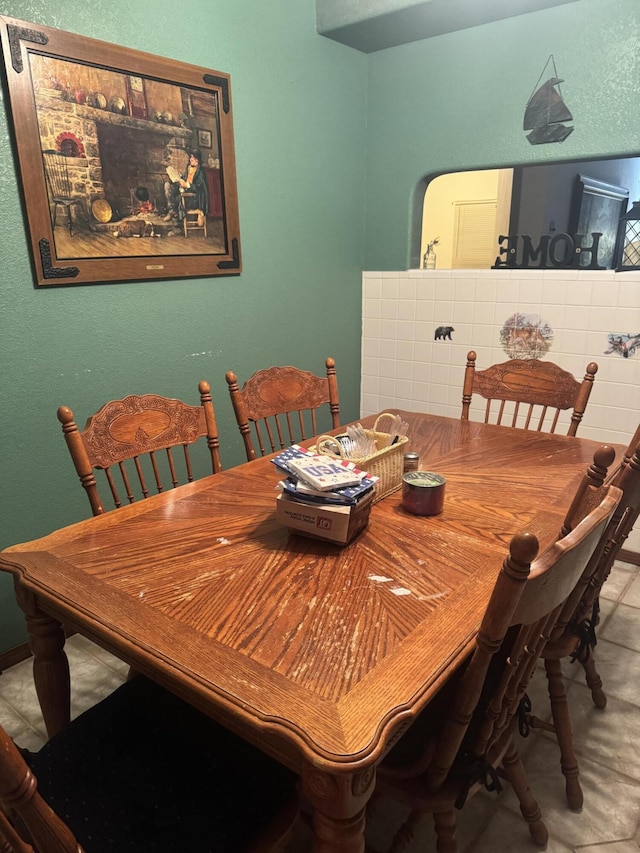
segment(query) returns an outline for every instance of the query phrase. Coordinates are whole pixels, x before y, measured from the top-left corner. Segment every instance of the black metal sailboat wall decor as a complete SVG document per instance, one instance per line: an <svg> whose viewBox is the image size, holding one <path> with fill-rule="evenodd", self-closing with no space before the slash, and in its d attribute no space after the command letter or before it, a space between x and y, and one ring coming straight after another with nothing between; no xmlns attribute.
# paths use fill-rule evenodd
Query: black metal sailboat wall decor
<svg viewBox="0 0 640 853"><path fill-rule="evenodd" d="M560 83L565 82L558 77L554 59L551 54L544 67L533 93L527 102L522 129L532 131L526 135L531 145L564 141L574 128L562 123L573 120L573 116L564 102L560 89ZM540 85L549 64L553 64L553 75Z"/></svg>

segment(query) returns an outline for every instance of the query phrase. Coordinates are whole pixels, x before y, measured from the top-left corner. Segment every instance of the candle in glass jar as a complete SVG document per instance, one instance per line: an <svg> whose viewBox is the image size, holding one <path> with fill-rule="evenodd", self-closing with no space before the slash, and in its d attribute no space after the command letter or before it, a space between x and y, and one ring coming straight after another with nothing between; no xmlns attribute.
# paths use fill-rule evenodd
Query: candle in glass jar
<svg viewBox="0 0 640 853"><path fill-rule="evenodd" d="M425 516L439 514L443 510L445 486L446 480L442 475L433 472L421 471L412 471L403 475L402 496L402 505L405 510L413 514Z"/></svg>

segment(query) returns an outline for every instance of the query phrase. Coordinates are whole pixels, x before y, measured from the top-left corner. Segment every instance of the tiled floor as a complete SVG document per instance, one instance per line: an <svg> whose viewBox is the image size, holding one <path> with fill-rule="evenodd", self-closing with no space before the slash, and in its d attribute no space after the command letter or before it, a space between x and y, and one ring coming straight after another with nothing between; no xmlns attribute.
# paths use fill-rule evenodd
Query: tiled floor
<svg viewBox="0 0 640 853"><path fill-rule="evenodd" d="M606 711L595 710L578 664L567 667L568 691L585 803L582 813L570 812L565 804L563 779L557 767L557 748L552 734L536 732L519 745L535 795L539 800L550 835L547 850L551 853L637 853L640 849L640 630L635 620L640 618L640 568L619 562L603 590L601 620L596 656L608 699ZM499 796L482 793L471 799L459 815L458 826L461 853L517 853L535 850L512 793L507 789ZM72 674L72 712L74 716L105 696L124 680L128 667L77 634L66 643ZM0 674L0 723L19 744L32 749L40 748L45 735L33 684L30 661L25 661ZM382 853L405 812L393 804L382 804L370 821L367 830L369 850ZM435 846L431 822L428 818L410 853L433 853ZM544 674L532 692L535 711L540 714L548 705ZM307 853L310 849L308 830L301 826L290 853Z"/></svg>

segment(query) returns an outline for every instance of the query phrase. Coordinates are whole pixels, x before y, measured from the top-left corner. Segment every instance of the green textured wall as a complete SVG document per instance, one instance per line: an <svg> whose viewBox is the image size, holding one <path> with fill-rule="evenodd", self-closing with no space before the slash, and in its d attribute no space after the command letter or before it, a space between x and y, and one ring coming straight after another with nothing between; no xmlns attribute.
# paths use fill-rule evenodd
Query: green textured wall
<svg viewBox="0 0 640 853"><path fill-rule="evenodd" d="M327 354L336 357L344 418L357 418L360 374L360 302L363 234L366 56L316 34L314 0L252 0L133 3L66 0L4 0L2 14L231 73L241 234L244 273L239 277L57 288L34 288L5 111L0 109L0 336L2 397L0 428L0 547L30 539L87 516L89 507L71 465L54 412L61 403L72 406L81 421L105 401L129 393L157 392L196 401L198 380L211 381L221 435L223 464L227 467L243 460L237 429L232 418L224 374L231 367L243 378L261 366L290 362L321 373ZM0 650L22 641L25 635L9 575L0 576Z"/></svg>
<svg viewBox="0 0 640 853"><path fill-rule="evenodd" d="M420 224L425 177L449 171L556 160L571 160L639 153L640 103L640 4L635 0L583 0L573 3L369 54L369 97L365 265L367 270L397 270L418 266ZM530 146L522 130L524 108L550 54L554 54L564 97L574 117L574 130L564 143Z"/></svg>

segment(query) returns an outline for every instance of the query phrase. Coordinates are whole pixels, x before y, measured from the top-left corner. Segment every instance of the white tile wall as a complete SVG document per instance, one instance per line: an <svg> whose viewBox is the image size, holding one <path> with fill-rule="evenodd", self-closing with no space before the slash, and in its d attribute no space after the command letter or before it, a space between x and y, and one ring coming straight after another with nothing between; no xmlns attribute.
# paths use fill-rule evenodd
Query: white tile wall
<svg viewBox="0 0 640 853"><path fill-rule="evenodd" d="M592 439L627 444L640 421L640 350L626 360L617 354L606 354L608 333L640 333L640 273L607 271L505 270L412 270L400 272L363 272L361 416L392 407L460 417L463 376L468 350L476 349L478 369L509 358L500 345L499 333L505 320L516 311L537 314L553 328L554 339L547 357L581 379L590 360L600 365L586 412L578 434ZM434 341L434 330L439 325L454 325L452 341ZM471 417L481 419L482 406L472 402Z"/></svg>

